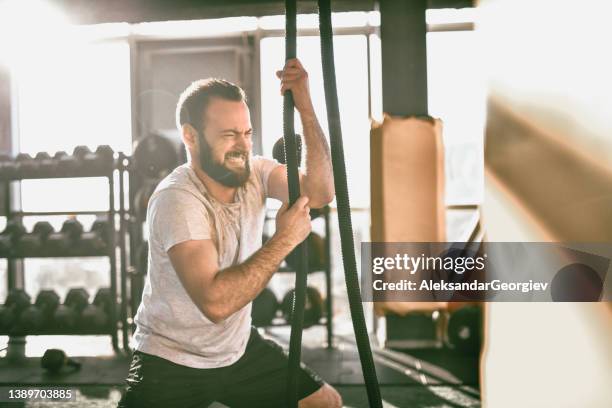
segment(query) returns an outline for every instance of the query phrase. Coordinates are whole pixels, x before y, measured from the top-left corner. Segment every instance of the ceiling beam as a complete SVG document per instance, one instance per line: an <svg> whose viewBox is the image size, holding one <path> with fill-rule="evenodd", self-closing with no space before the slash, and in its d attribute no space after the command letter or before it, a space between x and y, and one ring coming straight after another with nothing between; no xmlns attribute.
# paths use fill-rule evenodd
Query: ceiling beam
<svg viewBox="0 0 612 408"><path fill-rule="evenodd" d="M88 24L121 22L134 23L160 21L208 19L229 17L279 15L284 14L284 1L280 0L177 0L173 1L163 0L108 0L102 1L80 0L49 0L67 15L74 24ZM377 0L333 0L332 7L334 12L359 11L371 11L377 9ZM460 8L473 6L473 0L428 0L428 8ZM317 12L317 0L299 0L298 5L298 14L308 14Z"/></svg>

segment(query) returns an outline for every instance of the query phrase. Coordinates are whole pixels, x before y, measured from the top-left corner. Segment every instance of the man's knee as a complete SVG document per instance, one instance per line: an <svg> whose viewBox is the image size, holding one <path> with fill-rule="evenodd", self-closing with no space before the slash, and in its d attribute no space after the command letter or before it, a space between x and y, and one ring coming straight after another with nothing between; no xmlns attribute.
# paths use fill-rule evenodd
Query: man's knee
<svg viewBox="0 0 612 408"><path fill-rule="evenodd" d="M299 408L342 408L343 405L341 396L334 388L327 384L324 384L320 389L315 392L304 399L300 400L299 404Z"/></svg>

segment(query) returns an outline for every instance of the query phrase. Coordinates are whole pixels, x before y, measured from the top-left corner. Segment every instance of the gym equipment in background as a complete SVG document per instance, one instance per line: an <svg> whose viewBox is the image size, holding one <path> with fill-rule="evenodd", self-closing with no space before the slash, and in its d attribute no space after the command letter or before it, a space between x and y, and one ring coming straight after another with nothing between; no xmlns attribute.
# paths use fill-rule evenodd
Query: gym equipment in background
<svg viewBox="0 0 612 408"><path fill-rule="evenodd" d="M110 312L111 306L114 302L110 289L106 288L101 288L95 295L93 303L84 307L79 317L78 322L79 329L88 332L97 332L107 330L110 322Z"/></svg>
<svg viewBox="0 0 612 408"><path fill-rule="evenodd" d="M0 257L6 257L11 256L15 250L16 244L21 237L23 235L27 232L25 228L19 220L9 220L4 230L0 234Z"/></svg>
<svg viewBox="0 0 612 408"><path fill-rule="evenodd" d="M445 311L435 310L414 310L401 315L395 314L387 314L386 321L387 321L385 347L391 348L408 349L441 348L443 345L443 328L444 320L443 318Z"/></svg>
<svg viewBox="0 0 612 408"><path fill-rule="evenodd" d="M107 220L100 219L95 221L94 222L89 231L81 233L78 242L78 249L86 253L94 253L100 251L104 251L108 248L109 236L113 230L110 224Z"/></svg>
<svg viewBox="0 0 612 408"><path fill-rule="evenodd" d="M5 334L11 332L23 311L27 309L30 305L31 298L23 289L11 289L8 294L4 304L0 306L0 333Z"/></svg>
<svg viewBox="0 0 612 408"><path fill-rule="evenodd" d="M450 346L456 350L468 354L476 354L480 353L482 333L482 308L477 305L468 305L451 312L447 326L447 340Z"/></svg>
<svg viewBox="0 0 612 408"><path fill-rule="evenodd" d="M60 303L60 299L56 292L52 290L41 290L37 296L34 304L30 306L21 313L17 325L17 331L23 333L34 333L53 328L52 327L53 314L59 305Z"/></svg>
<svg viewBox="0 0 612 408"><path fill-rule="evenodd" d="M273 291L269 288L265 288L254 300L252 306L252 313L251 311L252 323L257 327L269 326L272 322L277 313L279 307L279 303Z"/></svg>
<svg viewBox="0 0 612 408"><path fill-rule="evenodd" d="M44 221L39 221L34 226L31 232L23 234L20 236L15 245L16 250L20 253L31 254L40 253L44 252L44 248L46 245L46 241L50 234L54 232L52 225L48 222Z"/></svg>
<svg viewBox="0 0 612 408"><path fill-rule="evenodd" d="M273 147L272 155L275 160L282 164L286 164L286 157L284 137L280 137L275 143ZM298 167L302 166L302 136L298 134L295 134L296 147L297 151L297 159Z"/></svg>
<svg viewBox="0 0 612 408"><path fill-rule="evenodd" d="M87 295L73 290L67 296L64 304L60 304L57 294L41 291L34 305L27 304L17 307L13 300L0 307L6 327L2 331L7 334L105 334L111 337L113 349L119 352L118 331L122 330L123 348L129 351L127 330L129 326L125 309L128 300L127 289L118 290L117 267L120 267L121 284L125 282L127 271L125 259L128 255L123 243L127 229L124 224L127 212L125 206L127 191L124 187L125 176L130 170L130 158L106 145L100 145L93 150L86 146L76 146L70 155L63 150L53 154L38 151L34 156L24 152L14 157L5 154L0 156L0 181L5 183L3 202L12 203L12 183L19 183L24 179L75 178L105 178L108 184L108 211L46 211L28 212L4 206L2 214L7 218L7 226L0 234L0 256L9 262L8 279L9 293L15 289L15 263L24 258L101 256L108 259L110 267L110 302L100 300L105 296L98 296L90 306ZM63 214L70 216L58 232L46 221L37 222L30 232L21 224L29 217L53 216ZM96 220L87 232L77 217L95 214ZM87 308L84 321L82 313Z"/></svg>
<svg viewBox="0 0 612 408"><path fill-rule="evenodd" d="M47 152L37 152L34 157L27 153L20 153L14 158L5 154L0 157L0 179L11 180L34 178L73 177L107 175L115 166L115 153L109 145L99 145L93 153L87 146L80 145L75 147L71 156L64 151L58 151L52 156Z"/></svg>
<svg viewBox="0 0 612 408"><path fill-rule="evenodd" d="M151 134L137 141L134 150L132 158L134 167L137 173L144 179L161 179L179 165L187 161L185 149L179 137L175 138L158 134Z"/></svg>
<svg viewBox="0 0 612 408"><path fill-rule="evenodd" d="M63 350L57 349L47 349L41 359L41 367L46 370L51 374L57 374L65 367L72 368L75 372L81 368L81 363L68 357Z"/></svg>
<svg viewBox="0 0 612 408"><path fill-rule="evenodd" d="M319 235L313 232L311 232L305 241L308 248L308 272L320 271L323 270L327 261L326 257L325 240ZM300 261L298 256L295 252L291 252L286 258L285 260L291 269L296 270Z"/></svg>
<svg viewBox="0 0 612 408"><path fill-rule="evenodd" d="M352 320L370 407L382 408L382 402L362 306L355 254L351 216L345 166L335 74L330 0L319 0L319 23L325 95L329 128L332 162L342 249L345 271L345 277ZM287 385L287 405L292 408L298 408L298 372L300 360L302 327L306 291L307 269L307 247L302 244L301 263L296 274L295 297L292 314L293 318L289 351L289 363ZM287 163L290 205L299 197L299 182L297 170L296 149L293 123L294 117L294 106L291 92L285 92L283 111L284 135ZM286 35L285 39L286 61L296 57L297 33L296 23L297 15L297 5L295 0L285 0Z"/></svg>
<svg viewBox="0 0 612 408"><path fill-rule="evenodd" d="M306 290L306 298L304 308L304 323L303 321L304 328L307 328L319 323L319 322L323 316L323 310L324 308L323 299L319 291L315 287L308 286ZM292 310L294 299L295 289L291 289L283 298L281 306L282 313L284 318L288 323L292 323Z"/></svg>
<svg viewBox="0 0 612 408"><path fill-rule="evenodd" d="M63 304L58 306L53 315L54 326L58 329L59 332L68 333L77 331L78 327L79 316L88 304L89 296L88 292L83 288L74 288L69 290L68 294L66 296Z"/></svg>

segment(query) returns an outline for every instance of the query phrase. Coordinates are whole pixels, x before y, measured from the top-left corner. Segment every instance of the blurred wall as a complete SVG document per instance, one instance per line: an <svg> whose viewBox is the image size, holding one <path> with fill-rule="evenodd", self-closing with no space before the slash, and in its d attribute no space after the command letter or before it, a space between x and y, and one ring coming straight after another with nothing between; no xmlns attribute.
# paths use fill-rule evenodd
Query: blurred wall
<svg viewBox="0 0 612 408"><path fill-rule="evenodd" d="M489 241L591 241L612 242L612 119L612 55L609 51L612 27L608 22L612 4L604 0L567 1L563 0L484 0L479 3L481 18L476 27L481 39L490 98L485 146L486 186L483 214ZM612 310L609 303L488 304L486 333L487 341L483 361L483 402L490 407L612 407Z"/></svg>

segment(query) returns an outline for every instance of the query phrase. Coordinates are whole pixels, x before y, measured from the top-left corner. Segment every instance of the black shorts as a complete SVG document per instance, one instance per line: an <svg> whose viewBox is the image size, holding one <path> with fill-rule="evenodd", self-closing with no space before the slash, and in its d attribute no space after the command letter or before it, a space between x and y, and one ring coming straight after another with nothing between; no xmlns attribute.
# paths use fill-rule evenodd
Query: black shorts
<svg viewBox="0 0 612 408"><path fill-rule="evenodd" d="M214 401L219 402L232 408L237 407L286 407L285 401L288 361L287 356L279 345L260 336L256 329L252 329L245 353L236 363L226 367L207 369L198 369L179 365L159 357L135 351L127 378L127 388L118 406L120 408L154 408L159 407L204 408ZM303 399L318 390L324 383L319 376L302 364L299 374L299 399Z"/></svg>

